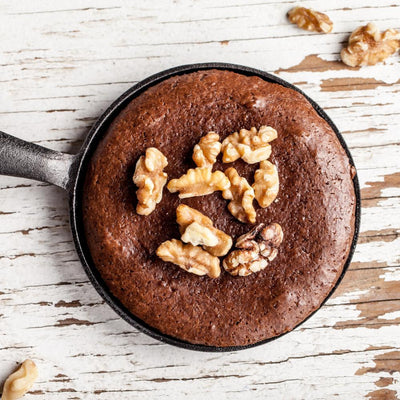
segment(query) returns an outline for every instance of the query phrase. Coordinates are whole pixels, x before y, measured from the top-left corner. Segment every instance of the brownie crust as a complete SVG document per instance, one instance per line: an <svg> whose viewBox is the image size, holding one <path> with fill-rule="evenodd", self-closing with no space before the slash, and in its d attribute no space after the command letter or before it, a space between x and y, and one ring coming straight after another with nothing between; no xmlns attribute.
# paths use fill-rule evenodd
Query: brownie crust
<svg viewBox="0 0 400 400"><path fill-rule="evenodd" d="M86 238L95 265L110 290L135 316L162 333L191 343L213 346L243 346L274 337L292 329L319 307L336 283L347 259L354 233L355 198L351 167L347 156L331 127L319 116L307 100L298 92L257 78L220 70L208 70L172 77L152 87L131 101L112 123L91 159L86 176L83 197L83 213ZM158 258L155 253L161 243L172 238L180 239L175 210L180 203L184 203L210 217L215 227L231 235L234 240L251 229L253 225L240 223L229 212L221 193L181 200L164 188L162 201L149 216L140 216L135 211L137 203L132 177L137 160L148 147L157 147L168 159L167 171L169 179L177 178L195 166L191 158L194 145L209 131L216 131L222 140L228 135L243 128L259 127L267 124L277 130L278 138L273 142L270 160L278 167L280 188L276 201L264 210L254 202L257 213L257 223L279 223L283 228L284 238L277 257L262 271L246 277L234 277L223 270L217 279L196 276ZM220 156L214 168L224 170L232 166L251 183L258 164L248 165L241 160L223 165Z"/></svg>

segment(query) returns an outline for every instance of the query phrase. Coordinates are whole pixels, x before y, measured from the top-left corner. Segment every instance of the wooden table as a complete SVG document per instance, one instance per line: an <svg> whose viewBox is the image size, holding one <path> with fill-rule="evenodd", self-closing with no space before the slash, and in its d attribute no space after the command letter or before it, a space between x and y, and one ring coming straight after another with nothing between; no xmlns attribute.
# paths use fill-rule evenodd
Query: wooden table
<svg viewBox="0 0 400 400"><path fill-rule="evenodd" d="M135 398L242 399L394 399L400 396L400 69L399 53L377 66L358 69L349 68L338 61L341 47L352 30L370 21L376 22L381 29L400 28L400 8L395 0L373 0L308 1L303 3L328 13L334 23L334 32L327 35L303 31L288 23L285 15L295 2L278 0L130 1L116 0L2 1L0 5L0 129L25 139L60 151L77 152L91 125L114 98L138 81L165 68L193 62L220 61L249 65L274 73L297 85L320 104L338 125L354 155L362 188L362 218L361 235L352 264L334 296L318 313L299 328L276 341L250 350L219 354L192 352L160 343L139 332L122 320L105 304L89 282L76 255L68 224L67 196L62 190L46 184L9 177L0 177L0 382L4 379L19 362L28 357L37 361L41 376L26 399L131 399Z"/></svg>

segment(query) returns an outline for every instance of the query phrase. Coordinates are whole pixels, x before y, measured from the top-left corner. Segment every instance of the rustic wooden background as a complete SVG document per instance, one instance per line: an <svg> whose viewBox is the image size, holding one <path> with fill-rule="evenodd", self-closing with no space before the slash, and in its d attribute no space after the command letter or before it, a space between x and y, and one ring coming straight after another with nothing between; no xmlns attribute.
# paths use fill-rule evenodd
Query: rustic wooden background
<svg viewBox="0 0 400 400"><path fill-rule="evenodd" d="M137 81L168 67L195 62L218 61L245 64L274 73L298 86L324 107L343 133L355 159L362 188L362 223L360 240L351 266L334 297L307 323L277 341L250 350L220 354L192 352L157 342L129 326L106 305L88 281L75 252L68 224L67 196L62 190L46 184L9 177L0 177L0 382L14 369L17 363L29 357L37 362L41 376L26 399L131 399L135 398L242 399L397 399L400 395L400 92L400 55L396 54L381 65L359 69L349 68L338 61L338 54L349 33L360 25L374 20L381 28L400 28L400 6L397 0L374 0L306 1L302 4L327 12L334 22L334 32L328 35L305 32L288 23L285 14L296 2L276 0L176 0L172 1L74 0L0 0L0 130L60 151L77 152L91 125L111 101Z"/></svg>

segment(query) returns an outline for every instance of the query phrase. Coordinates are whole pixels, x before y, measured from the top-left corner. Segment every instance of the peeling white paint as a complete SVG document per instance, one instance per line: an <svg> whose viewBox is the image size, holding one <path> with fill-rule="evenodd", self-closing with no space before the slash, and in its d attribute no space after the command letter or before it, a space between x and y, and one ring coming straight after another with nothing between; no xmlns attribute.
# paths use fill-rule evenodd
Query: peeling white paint
<svg viewBox="0 0 400 400"><path fill-rule="evenodd" d="M399 267L395 267L389 268L386 269L384 274L380 275L379 278L384 280L386 282L400 281L400 265Z"/></svg>
<svg viewBox="0 0 400 400"><path fill-rule="evenodd" d="M390 320L394 320L400 318L400 311L395 311L393 312L386 313L383 315L378 317L379 319Z"/></svg>

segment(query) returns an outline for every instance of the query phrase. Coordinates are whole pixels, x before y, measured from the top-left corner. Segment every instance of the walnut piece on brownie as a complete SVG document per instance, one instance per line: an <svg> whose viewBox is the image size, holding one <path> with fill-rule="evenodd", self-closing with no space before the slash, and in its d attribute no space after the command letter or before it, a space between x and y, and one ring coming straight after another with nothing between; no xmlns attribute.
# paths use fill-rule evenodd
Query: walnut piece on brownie
<svg viewBox="0 0 400 400"><path fill-rule="evenodd" d="M187 198L206 195L213 193L215 191L221 191L229 188L230 184L229 180L222 171L218 171L212 172L211 168L207 167L198 168L193 169L189 169L186 174L177 179L172 179L167 186L168 190L172 193L179 192L179 199Z"/></svg>
<svg viewBox="0 0 400 400"><path fill-rule="evenodd" d="M212 231L212 230L207 227L196 222L193 222L187 226L184 232L181 237L182 241L186 243L190 243L196 246L208 246L212 247L218 244L218 239L216 235Z"/></svg>
<svg viewBox="0 0 400 400"><path fill-rule="evenodd" d="M138 204L136 210L137 213L141 215L149 215L155 208L157 204L161 201L163 188L167 181L167 174L163 170L168 164L167 158L163 154L163 153L154 147L146 148L145 156L140 157L137 163L133 177L133 181L138 188L137 193Z"/></svg>
<svg viewBox="0 0 400 400"><path fill-rule="evenodd" d="M275 199L279 191L279 179L278 172L276 166L267 160L260 162L260 167L255 171L254 178L254 182L252 186L254 190L256 199L259 204L262 208L268 207Z"/></svg>
<svg viewBox="0 0 400 400"><path fill-rule="evenodd" d="M157 248L156 253L163 261L174 263L186 271L200 276L207 275L211 278L218 278L220 275L220 261L218 257L213 256L198 246L194 246L191 244L184 244L181 240L173 239L164 242Z"/></svg>
<svg viewBox="0 0 400 400"><path fill-rule="evenodd" d="M200 212L184 204L180 204L177 208L176 212L177 218L177 222L180 228L181 237L184 242L189 242L194 245L198 245L201 244L205 250L214 256L218 256L218 257L226 255L232 246L232 239L229 235L213 226L212 220ZM199 231L198 226L193 227L196 223L209 231L202 231L205 236L209 237L210 233L216 237L217 241L215 244L205 243L206 239L202 239L204 243L200 243L201 239L198 238L193 240L193 233L196 235Z"/></svg>
<svg viewBox="0 0 400 400"><path fill-rule="evenodd" d="M226 170L225 173L230 182L230 187L221 192L224 199L231 200L228 205L228 208L232 215L240 221L244 223L255 223L256 219L256 212L253 205L253 201L255 196L254 189L249 184L245 178L240 176L235 168L231 167Z"/></svg>
<svg viewBox="0 0 400 400"><path fill-rule="evenodd" d="M258 131L254 126L250 130L242 129L238 132L235 132L224 139L222 143L223 161L225 163L233 162L240 158L249 164L253 164L268 159L271 154L271 147L270 142L277 138L277 131L271 127L265 126L261 126Z"/></svg>
<svg viewBox="0 0 400 400"><path fill-rule="evenodd" d="M300 28L305 30L318 32L329 33L333 30L333 24L329 17L325 14L314 10L303 7L294 7L289 11L287 15L290 22L297 25Z"/></svg>
<svg viewBox="0 0 400 400"><path fill-rule="evenodd" d="M198 144L195 145L193 151L193 160L198 167L212 167L216 160L221 150L222 145L219 141L219 135L214 132L210 132L201 138Z"/></svg>
<svg viewBox="0 0 400 400"><path fill-rule="evenodd" d="M235 244L236 249L228 254L223 261L223 266L226 271L235 276L247 276L255 272L265 269L269 263L278 255L278 248L282 242L283 238L283 232L281 227L278 223L273 223L267 226L262 223L253 228L252 230L238 238Z"/></svg>
<svg viewBox="0 0 400 400"><path fill-rule="evenodd" d="M36 380L38 376L38 370L36 364L31 360L27 359L22 363L18 369L7 378L4 384L1 400L13 400L17 399L21 397L29 391L33 384Z"/></svg>
<svg viewBox="0 0 400 400"><path fill-rule="evenodd" d="M359 27L350 35L347 46L340 53L342 61L347 65L353 67L371 65L381 62L394 53L400 48L400 32L394 29L389 29L382 33L379 30L374 23L368 23L367 25Z"/></svg>

